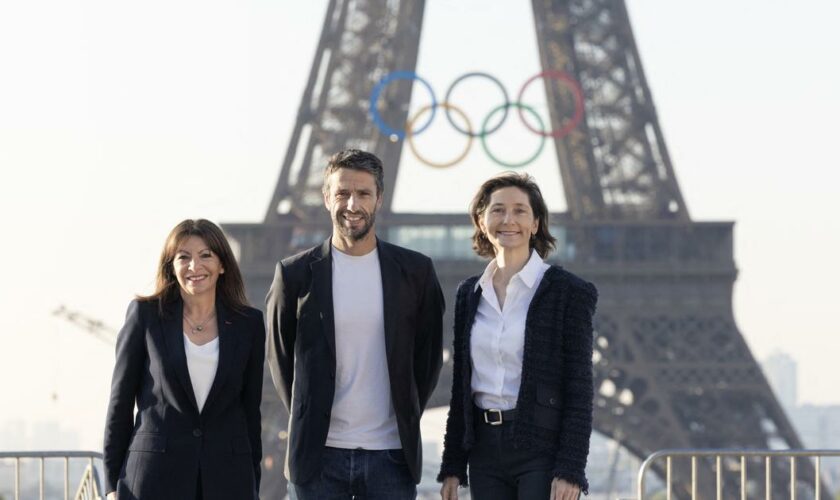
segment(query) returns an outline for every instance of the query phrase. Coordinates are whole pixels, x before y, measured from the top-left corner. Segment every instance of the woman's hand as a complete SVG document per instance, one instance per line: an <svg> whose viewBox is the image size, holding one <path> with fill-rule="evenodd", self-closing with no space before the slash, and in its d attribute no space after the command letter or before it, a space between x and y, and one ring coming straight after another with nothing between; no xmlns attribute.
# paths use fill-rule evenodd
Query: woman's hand
<svg viewBox="0 0 840 500"><path fill-rule="evenodd" d="M578 485L568 482L564 479L554 478L551 484L551 489L550 500L578 500L580 493L580 488Z"/></svg>
<svg viewBox="0 0 840 500"><path fill-rule="evenodd" d="M457 491L459 486L459 478L451 476L444 479L443 484L440 491L442 500L458 500L458 495Z"/></svg>

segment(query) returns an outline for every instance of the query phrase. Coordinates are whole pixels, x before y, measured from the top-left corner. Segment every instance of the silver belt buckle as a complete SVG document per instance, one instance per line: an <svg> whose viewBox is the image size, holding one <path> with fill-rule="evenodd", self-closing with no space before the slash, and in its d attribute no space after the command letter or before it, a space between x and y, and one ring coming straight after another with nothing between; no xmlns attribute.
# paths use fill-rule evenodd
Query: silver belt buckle
<svg viewBox="0 0 840 500"><path fill-rule="evenodd" d="M484 420L486 424L497 426L503 424L502 414L502 410L498 409L487 409L483 413ZM488 415L492 413L498 414L498 420L492 421L488 420Z"/></svg>

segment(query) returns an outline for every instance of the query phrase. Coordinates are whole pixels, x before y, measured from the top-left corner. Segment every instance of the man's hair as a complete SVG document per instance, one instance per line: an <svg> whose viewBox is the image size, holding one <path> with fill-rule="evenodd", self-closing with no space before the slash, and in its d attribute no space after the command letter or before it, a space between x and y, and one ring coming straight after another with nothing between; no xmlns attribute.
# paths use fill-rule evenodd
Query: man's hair
<svg viewBox="0 0 840 500"><path fill-rule="evenodd" d="M380 196L384 191L384 178L383 165L381 161L378 157L371 153L353 148L340 151L331 156L324 171L324 175L323 192L329 191L329 176L340 169L343 168L367 172L374 176L377 190L376 196Z"/></svg>
<svg viewBox="0 0 840 500"><path fill-rule="evenodd" d="M496 255L494 247L480 228L479 221L488 207L492 193L499 189L507 187L516 187L528 195L534 218L538 221L537 233L530 239L529 246L537 251L541 258L545 259L548 254L554 249L556 240L551 235L549 231L549 213L539 187L531 176L525 173L505 172L484 182L474 197L470 205L470 214L475 230L473 237L473 249L479 256L492 258Z"/></svg>

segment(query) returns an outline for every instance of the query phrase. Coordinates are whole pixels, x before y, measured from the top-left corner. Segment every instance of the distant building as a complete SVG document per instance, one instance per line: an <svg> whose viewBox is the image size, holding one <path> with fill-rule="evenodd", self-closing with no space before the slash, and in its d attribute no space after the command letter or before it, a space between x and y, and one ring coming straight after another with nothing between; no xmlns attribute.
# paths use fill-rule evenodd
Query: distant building
<svg viewBox="0 0 840 500"><path fill-rule="evenodd" d="M840 449L840 405L808 405L799 405L789 413L794 426L797 430L804 446L810 449ZM829 487L835 491L840 490L840 458L824 459L822 467L823 477Z"/></svg>
<svg viewBox="0 0 840 500"><path fill-rule="evenodd" d="M776 352L760 363L769 382L784 408L797 432L804 447L811 449L840 449L840 405L797 405L797 362L790 356L781 352ZM840 459L825 459L822 468L824 478L832 489L840 488Z"/></svg>
<svg viewBox="0 0 840 500"><path fill-rule="evenodd" d="M79 449L79 433L62 426L58 421L37 421L27 422L22 420L6 421L0 429L0 450L7 451L36 450L52 450L61 449L70 450Z"/></svg>
<svg viewBox="0 0 840 500"><path fill-rule="evenodd" d="M777 351L766 358L761 364L763 371L781 404L788 412L796 406L797 402L797 386L798 382L797 369L797 363L792 357L785 353Z"/></svg>
<svg viewBox="0 0 840 500"><path fill-rule="evenodd" d="M65 428L57 421L34 421L14 420L5 422L0 428L0 451L11 451L15 452L30 451L74 450L79 449L79 436L75 431ZM20 461L20 498L38 498L40 494L40 465L38 459L28 458ZM63 498L64 486L64 459L47 459L44 465L44 498ZM13 489L15 482L15 468L9 460L0 465L0 500L15 498ZM68 478L72 489L76 487L86 464L80 459L74 459L69 463Z"/></svg>

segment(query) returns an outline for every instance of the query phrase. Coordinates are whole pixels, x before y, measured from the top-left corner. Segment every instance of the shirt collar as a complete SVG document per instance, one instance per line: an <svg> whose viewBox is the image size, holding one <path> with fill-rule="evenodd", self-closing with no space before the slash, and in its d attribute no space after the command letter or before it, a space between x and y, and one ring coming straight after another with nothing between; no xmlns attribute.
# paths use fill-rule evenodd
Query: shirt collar
<svg viewBox="0 0 840 500"><path fill-rule="evenodd" d="M544 264L543 260L536 251L532 249L530 258L523 268L513 278L519 277L528 288L533 288L537 282L537 279L540 275L540 270ZM492 278L497 268L495 257L487 266L474 287L475 292L479 287L486 288L492 285Z"/></svg>

